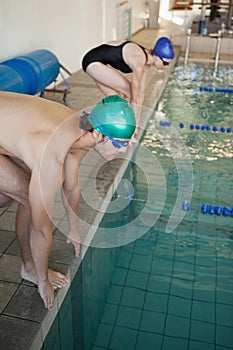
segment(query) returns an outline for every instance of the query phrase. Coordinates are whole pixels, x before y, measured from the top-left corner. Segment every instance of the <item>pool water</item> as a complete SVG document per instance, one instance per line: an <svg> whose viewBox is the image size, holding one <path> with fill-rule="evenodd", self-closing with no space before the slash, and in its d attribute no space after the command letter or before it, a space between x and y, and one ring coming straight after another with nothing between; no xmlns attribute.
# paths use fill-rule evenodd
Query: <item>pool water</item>
<svg viewBox="0 0 233 350"><path fill-rule="evenodd" d="M154 154L161 165L166 178L167 194L165 205L159 219L149 231L136 241L122 247L111 282L111 286L100 322L98 332L92 350L103 349L130 350L154 349L167 350L200 350L233 349L233 339L233 217L220 215L201 214L201 203L233 207L233 133L224 131L201 130L201 126L232 128L233 102L233 94L227 93L205 92L199 90L199 86L225 87L233 88L233 67L219 67L217 80L212 78L212 67L192 65L184 71L183 66L178 66L170 80L154 115L151 119L142 144ZM193 171L193 189L189 209L180 223L171 234L165 232L167 222L177 197L178 183L177 169L170 149L165 147L164 138L169 138L170 128L175 128L182 139L190 155ZM133 181L136 198L144 198L147 193L146 179L138 173ZM144 204L133 200L130 205L132 213L137 216ZM114 221L112 214L108 222ZM190 124L194 125L195 129L190 129ZM196 129L196 125L200 125L200 129Z"/></svg>
<svg viewBox="0 0 233 350"><path fill-rule="evenodd" d="M83 350L98 350L102 349L121 350L225 350L233 349L233 218L229 212L228 216L201 213L201 204L218 205L229 208L233 207L233 133L225 129L232 127L233 103L233 94L200 91L198 86L226 87L233 88L233 69L229 66L219 67L217 79L213 79L213 69L211 65L202 66L191 64L185 71L182 65L177 66L150 121L141 146L149 151L156 160L143 168L136 155L125 176L125 181L120 191L120 195L126 204L122 210L106 213L100 228L108 233L113 227L126 232L126 225L131 225L130 230L137 238L124 244L107 249L90 247L83 262L77 278L73 281L66 305L69 310L69 322L55 327L60 336L59 348ZM141 224L133 221L146 208L147 198L151 198L146 216L150 219L158 214L156 220L152 220L140 236ZM168 230L168 222L174 213L181 215L177 220L173 220L173 230ZM55 349L59 345L52 347L48 339L43 349ZM148 179L159 176L151 188ZM189 210L183 210L181 201L187 201ZM133 199L126 198L133 188ZM112 199L113 203L119 196L118 191ZM212 128L202 130L201 126ZM211 130L215 125L218 131ZM220 131L221 126L226 132Z"/></svg>
<svg viewBox="0 0 233 350"><path fill-rule="evenodd" d="M199 90L199 86L233 87L233 68L229 66L220 66L217 80L212 78L212 67L194 65L185 70L182 66L178 66L169 82L150 124L144 139L143 144L153 152L159 160L166 175L169 191L168 195L171 201L171 191L174 198L177 194L177 170L174 165L174 160L171 156L172 145L170 149L164 148L164 139L169 139L174 132L168 129L174 128L182 139L187 151L191 158L193 178L189 181L193 181L192 196L189 206L190 210L186 216L186 220L193 219L193 223L207 222L212 224L216 227L220 227L218 238L231 238L232 230L232 220L228 217L218 216L200 215L201 204L216 205L224 207L233 207L232 193L233 187L232 183L233 177L233 127L232 123L233 109L233 93L204 92ZM204 232L196 231L201 234L213 235L211 229ZM169 122L171 126L164 125L164 120Z"/></svg>

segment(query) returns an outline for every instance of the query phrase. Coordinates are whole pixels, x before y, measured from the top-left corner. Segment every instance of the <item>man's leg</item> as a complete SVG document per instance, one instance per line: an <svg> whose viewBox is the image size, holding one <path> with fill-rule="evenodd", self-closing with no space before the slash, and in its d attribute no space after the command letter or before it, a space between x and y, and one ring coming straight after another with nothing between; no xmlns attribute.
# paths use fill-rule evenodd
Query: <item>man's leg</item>
<svg viewBox="0 0 233 350"><path fill-rule="evenodd" d="M28 199L28 191L30 179L30 173L25 169L6 156L0 155L0 207L8 206L15 200L19 202L18 209L16 215L16 229L20 250L22 262L20 274L22 278L31 282L37 284L37 278L30 246L30 229L31 225L30 218L30 211ZM48 273L50 281L54 287L61 287L67 284L68 280L65 276L58 272L49 269Z"/></svg>

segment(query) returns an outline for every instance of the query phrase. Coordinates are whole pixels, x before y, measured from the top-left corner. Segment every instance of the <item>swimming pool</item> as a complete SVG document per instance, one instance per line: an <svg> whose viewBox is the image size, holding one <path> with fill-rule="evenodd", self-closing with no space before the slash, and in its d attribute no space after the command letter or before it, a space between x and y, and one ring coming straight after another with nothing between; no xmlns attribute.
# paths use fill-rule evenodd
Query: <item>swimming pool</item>
<svg viewBox="0 0 233 350"><path fill-rule="evenodd" d="M99 235L88 250L53 327L59 334L51 332L44 345L44 349L61 348L72 349L159 350L201 350L224 350L233 348L233 264L232 260L233 244L233 230L231 212L227 212L227 216L207 213L202 213L201 204L232 207L233 173L232 160L233 154L232 131L226 129L232 128L233 94L204 91L200 91L199 86L224 87L233 87L233 72L230 66L219 67L218 76L214 81L212 75L213 66L192 64L184 71L182 64L177 66L151 119L140 148L128 169L102 221ZM113 228L120 233L126 232L127 239L118 241L111 239L110 244L103 240ZM134 221L143 212L142 221ZM100 241L103 247L97 247Z"/></svg>

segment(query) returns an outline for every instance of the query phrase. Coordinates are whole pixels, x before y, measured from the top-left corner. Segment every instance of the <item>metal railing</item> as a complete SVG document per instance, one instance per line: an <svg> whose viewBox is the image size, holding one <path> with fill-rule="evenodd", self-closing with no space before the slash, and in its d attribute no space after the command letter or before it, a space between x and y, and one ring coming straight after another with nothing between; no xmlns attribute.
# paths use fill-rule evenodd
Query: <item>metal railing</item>
<svg viewBox="0 0 233 350"><path fill-rule="evenodd" d="M222 34L220 30L218 32L218 36L216 48L215 58L214 73L214 77L216 77L217 72L218 68L219 58L221 43Z"/></svg>
<svg viewBox="0 0 233 350"><path fill-rule="evenodd" d="M132 7L129 7L129 4L127 0L123 2L116 5L117 9L117 39L120 40L130 40L132 36Z"/></svg>
<svg viewBox="0 0 233 350"><path fill-rule="evenodd" d="M191 31L190 27L187 31L187 37L186 48L185 52L184 65L185 69L187 66L188 60L190 47L191 35Z"/></svg>

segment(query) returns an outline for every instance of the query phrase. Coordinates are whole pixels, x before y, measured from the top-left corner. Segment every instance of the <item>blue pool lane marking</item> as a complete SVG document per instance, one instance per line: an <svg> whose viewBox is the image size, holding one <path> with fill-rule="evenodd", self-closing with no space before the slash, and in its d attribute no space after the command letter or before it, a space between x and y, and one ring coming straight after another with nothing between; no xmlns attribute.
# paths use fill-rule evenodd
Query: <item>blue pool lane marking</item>
<svg viewBox="0 0 233 350"><path fill-rule="evenodd" d="M229 93L233 93L233 88L223 88L215 87L217 88L211 87L201 87L200 85L199 89L200 91L213 92L218 92Z"/></svg>
<svg viewBox="0 0 233 350"><path fill-rule="evenodd" d="M231 207L224 207L220 205L209 205L205 203L202 203L201 206L201 213L205 214L216 215L221 215L226 217L228 216L233 217L233 208Z"/></svg>
<svg viewBox="0 0 233 350"><path fill-rule="evenodd" d="M202 125L190 123L189 126L190 129L196 131L211 131L215 132L219 131L223 133L232 133L232 128L230 127L221 127L205 125ZM159 125L161 126L168 127L172 125L172 122L170 121L160 121ZM181 123L180 121L179 126L181 129L185 128L185 125L182 121Z"/></svg>
<svg viewBox="0 0 233 350"><path fill-rule="evenodd" d="M223 133L225 132L230 133L232 132L232 128L230 127L222 127L218 128L217 126L212 126L212 127L208 125L204 125L194 124L191 123L189 126L190 129L193 130L210 131L216 132L219 131ZM184 124L182 123L180 123L179 126L180 128L184 128Z"/></svg>

